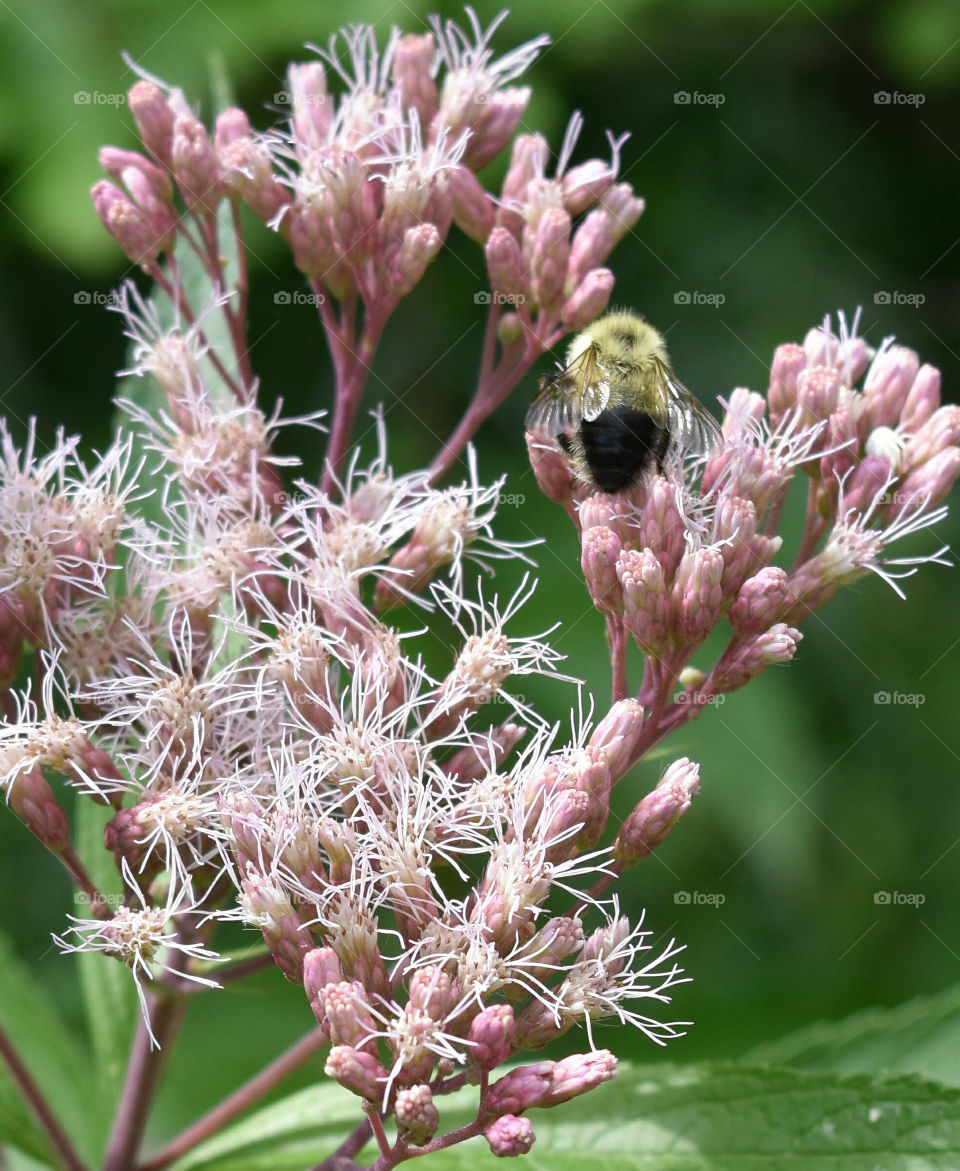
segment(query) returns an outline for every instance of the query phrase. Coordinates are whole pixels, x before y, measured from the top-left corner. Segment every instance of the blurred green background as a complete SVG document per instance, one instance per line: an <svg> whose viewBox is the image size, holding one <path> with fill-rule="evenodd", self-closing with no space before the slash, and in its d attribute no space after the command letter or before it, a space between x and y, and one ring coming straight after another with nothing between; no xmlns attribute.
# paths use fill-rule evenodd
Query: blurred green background
<svg viewBox="0 0 960 1171"><path fill-rule="evenodd" d="M559 145L571 109L583 109L587 124L574 161L606 152L604 129L630 130L622 173L648 201L648 211L613 255L618 303L636 306L667 332L677 374L707 402L739 385L765 389L771 351L836 310L863 307L863 330L874 345L891 332L943 370L946 397L956 399L960 376L960 122L960 7L932 2L577 3L557 0L522 5L495 38L499 51L546 30L555 42L527 76L535 94L524 123ZM960 637L957 572L930 566L908 583L905 603L875 577L858 584L807 623L798 659L710 710L669 743L669 759L686 753L702 762L703 792L673 837L638 870L624 901L634 915L645 905L654 939L682 939L693 983L678 989L671 1017L696 1021L688 1037L670 1047L674 1060L736 1055L803 1023L946 988L960 979L960 809L956 670ZM117 99L133 82L120 50L186 92L210 116L212 76L226 76L257 125L265 128L288 61L350 19L422 31L426 12L462 13L455 5L263 2L12 2L0 6L0 405L18 435L31 414L48 441L60 423L95 445L109 438L114 373L126 360L120 321L97 303L129 270L88 204L100 143L135 146L132 120ZM466 403L477 367L482 318L472 294L485 287L477 247L456 237L386 331L368 396L386 405L395 466L403 472L427 461ZM547 584L515 629L533 631L560 622L555 641L604 708L610 688L601 621L586 601L572 526L539 496L525 463L521 419L534 380L493 417L478 437L483 478L509 474L506 490L524 501L501 509L500 536L548 540L538 555ZM300 994L272 972L241 989L197 1000L165 1089L159 1129L188 1120L297 1035L310 1020ZM322 338L309 306L277 306L275 292L302 287L278 240L261 230L251 235L254 359L268 403L280 395L292 413L329 404L330 376ZM73 963L57 957L48 939L71 907L66 880L11 816L0 819L0 884L17 950L72 1017L78 1013ZM570 688L522 680L516 690L559 720L576 698ZM621 816L655 781L664 759L640 767L618 796ZM623 1031L598 1038L624 1056L651 1057L649 1045ZM307 471L315 474L321 454L309 434L286 432L287 450L305 444ZM907 551L957 542L953 518ZM875 704L877 691L920 694L923 706ZM724 295L721 307L676 302L683 292ZM497 581L508 595L522 570L507 564ZM908 903L877 903L883 891L923 896ZM318 1060L298 1080L319 1076Z"/></svg>

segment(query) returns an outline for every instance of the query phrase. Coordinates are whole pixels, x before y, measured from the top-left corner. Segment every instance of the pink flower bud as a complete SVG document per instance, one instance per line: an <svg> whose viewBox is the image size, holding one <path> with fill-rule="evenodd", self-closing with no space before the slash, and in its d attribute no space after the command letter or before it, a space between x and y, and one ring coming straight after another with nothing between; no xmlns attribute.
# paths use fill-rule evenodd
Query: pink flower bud
<svg viewBox="0 0 960 1171"><path fill-rule="evenodd" d="M505 227L493 227L485 244L485 255L488 272L493 290L507 294L516 294L522 291L526 286L523 275L524 266L520 247L513 235Z"/></svg>
<svg viewBox="0 0 960 1171"><path fill-rule="evenodd" d="M820 327L814 327L806 334L803 345L809 366L815 366L832 367L835 363L839 349L839 340L830 332Z"/></svg>
<svg viewBox="0 0 960 1171"><path fill-rule="evenodd" d="M947 404L934 412L925 423L921 424L906 444L903 457L903 466L908 469L916 469L942 451L960 443L960 406L953 404Z"/></svg>
<svg viewBox="0 0 960 1171"><path fill-rule="evenodd" d="M826 366L809 366L797 376L796 393L797 404L803 409L805 423L812 424L828 418L836 408L842 382L839 374L834 368Z"/></svg>
<svg viewBox="0 0 960 1171"><path fill-rule="evenodd" d="M960 475L960 449L954 446L941 451L909 474L902 482L895 494L895 507L891 510L895 515L903 509L906 516L924 507L934 508L944 501ZM904 505L896 505L902 500Z"/></svg>
<svg viewBox="0 0 960 1171"><path fill-rule="evenodd" d="M515 962L522 965L524 973L545 984L549 984L566 958L580 952L584 943L583 927L580 920L567 916L558 916L549 920L514 957Z"/></svg>
<svg viewBox="0 0 960 1171"><path fill-rule="evenodd" d="M606 971L611 975L619 975L625 970L628 959L624 951L617 956L617 950L631 934L630 922L624 915L612 922L595 930L584 944L579 957L579 962L586 965L601 960Z"/></svg>
<svg viewBox="0 0 960 1171"><path fill-rule="evenodd" d="M893 346L877 354L865 378L860 404L858 430L862 440L878 426L896 426L910 390L919 370L919 360L915 352L901 346Z"/></svg>
<svg viewBox="0 0 960 1171"><path fill-rule="evenodd" d="M147 150L165 167L171 168L171 152L175 115L163 92L155 85L146 81L137 81L128 92L128 103L142 141Z"/></svg>
<svg viewBox="0 0 960 1171"><path fill-rule="evenodd" d="M617 1070L617 1059L609 1050L599 1050L589 1053L572 1055L557 1062L551 1073L551 1083L549 1092L539 1105L546 1107L558 1105L592 1089L616 1076Z"/></svg>
<svg viewBox="0 0 960 1171"><path fill-rule="evenodd" d="M490 235L494 220L494 207L486 190L471 170L461 164L449 173L448 188L452 202L454 223L467 235L479 243L484 243Z"/></svg>
<svg viewBox="0 0 960 1171"><path fill-rule="evenodd" d="M131 166L124 169L122 173L122 180L144 218L160 252L167 252L173 249L179 224L178 216L171 203L158 198L155 193L155 186L150 177L140 168Z"/></svg>
<svg viewBox="0 0 960 1171"><path fill-rule="evenodd" d="M571 223L569 215L560 208L549 208L541 217L537 227L530 256L530 265L534 298L540 307L549 311L558 308L563 300L570 248L569 241Z"/></svg>
<svg viewBox="0 0 960 1171"><path fill-rule="evenodd" d="M561 320L565 328L571 331L583 329L603 313L608 305L614 287L614 275L608 268L596 268L588 272L578 287L561 308Z"/></svg>
<svg viewBox="0 0 960 1171"><path fill-rule="evenodd" d="M504 1114L482 1132L488 1141L492 1154L497 1157L515 1157L528 1153L536 1139L532 1124L529 1119L511 1114Z"/></svg>
<svg viewBox="0 0 960 1171"><path fill-rule="evenodd" d="M567 170L561 182L561 188L564 207L571 216L580 215L605 195L612 185L615 178L615 171L612 164L601 159L593 159Z"/></svg>
<svg viewBox="0 0 960 1171"><path fill-rule="evenodd" d="M116 182L124 181L124 174L132 168L139 172L156 200L169 203L173 197L173 188L169 173L150 161L147 157L138 152L105 145L100 150L98 157L100 165Z"/></svg>
<svg viewBox="0 0 960 1171"><path fill-rule="evenodd" d="M769 666L787 662L792 659L803 634L781 621L762 633L747 638L726 651L710 674L710 687L717 692L731 691L742 686Z"/></svg>
<svg viewBox="0 0 960 1171"><path fill-rule="evenodd" d="M623 593L617 573L617 564L621 551L620 538L611 528L597 525L585 530L582 535L581 563L585 581L594 605L603 613L613 614L621 610L623 603Z"/></svg>
<svg viewBox="0 0 960 1171"><path fill-rule="evenodd" d="M400 37L395 43L393 65L393 82L405 110L413 109L417 111L422 127L428 127L437 109L437 89L431 70L435 46L433 36L429 33L422 35L410 34Z"/></svg>
<svg viewBox="0 0 960 1171"><path fill-rule="evenodd" d="M614 843L614 859L618 873L629 868L648 855L663 842L679 819L689 808L693 797L700 793L699 766L684 757L670 765L653 791L643 798L625 820Z"/></svg>
<svg viewBox="0 0 960 1171"><path fill-rule="evenodd" d="M343 973L338 957L331 947L316 947L309 951L303 958L303 976L304 988L313 1013L318 1022L329 1030L329 1024L326 1017L321 994L328 985L343 982Z"/></svg>
<svg viewBox="0 0 960 1171"><path fill-rule="evenodd" d="M722 495L717 504L715 518L714 541L719 546L724 565L722 577L722 584L725 601L735 597L740 587L747 576L758 568L757 513L752 501L733 496Z"/></svg>
<svg viewBox="0 0 960 1171"><path fill-rule="evenodd" d="M414 971L410 978L408 988L408 1009L422 1014L434 1021L441 1021L454 1010L460 995L460 989L451 975L435 964Z"/></svg>
<svg viewBox="0 0 960 1171"><path fill-rule="evenodd" d="M102 223L133 262L144 266L155 260L159 254L161 241L157 238L145 216L121 191L108 181L102 179L92 187L91 194L95 209Z"/></svg>
<svg viewBox="0 0 960 1171"><path fill-rule="evenodd" d="M643 731L644 707L633 698L617 701L598 724L590 739L589 750L594 757L603 754L613 782L622 777L634 762L634 751Z"/></svg>
<svg viewBox="0 0 960 1171"><path fill-rule="evenodd" d="M489 1072L505 1062L510 1055L516 1029L513 1008L508 1004L497 1004L483 1010L475 1016L471 1023L467 1039L469 1048L470 1059L475 1067L485 1072Z"/></svg>
<svg viewBox="0 0 960 1171"><path fill-rule="evenodd" d="M941 398L940 394L941 378L940 371L936 368L926 364L921 366L905 400L900 419L900 427L909 433L914 432L926 422L940 406Z"/></svg>
<svg viewBox="0 0 960 1171"><path fill-rule="evenodd" d="M652 549L663 568L665 576L668 580L675 572L686 549L686 526L678 511L676 503L676 487L671 481L661 476L655 476L646 485L646 499L634 547Z"/></svg>
<svg viewBox="0 0 960 1171"><path fill-rule="evenodd" d="M190 111L184 111L175 119L171 158L172 167L177 184L189 210L199 209L212 215L223 194L220 182L217 156L204 125Z"/></svg>
<svg viewBox="0 0 960 1171"><path fill-rule="evenodd" d="M551 1075L556 1063L552 1061L542 1061L513 1069L490 1087L487 1102L489 1109L497 1114L504 1113L518 1114L532 1107L541 1105L551 1090Z"/></svg>
<svg viewBox="0 0 960 1171"><path fill-rule="evenodd" d="M615 246L616 240L609 213L605 210L597 208L591 211L577 227L573 234L567 273L566 290L569 296L576 289L589 271L600 266Z"/></svg>
<svg viewBox="0 0 960 1171"><path fill-rule="evenodd" d="M513 144L510 163L505 176L501 194L502 203L507 204L512 201L523 202L528 183L544 172L550 157L550 148L545 138L539 134L524 134L517 136Z"/></svg>
<svg viewBox="0 0 960 1171"><path fill-rule="evenodd" d="M891 466L887 459L876 455L867 455L861 460L845 483L844 494L845 506L862 513L869 511L875 504L877 497L885 492L891 480Z"/></svg>
<svg viewBox="0 0 960 1171"><path fill-rule="evenodd" d="M773 358L768 396L771 423L775 427L782 418L794 408L797 402L797 385L800 374L807 368L807 355L804 347L795 343L788 343L777 347Z"/></svg>
<svg viewBox="0 0 960 1171"><path fill-rule="evenodd" d="M525 437L530 464L540 491L549 499L570 511L572 507L573 492L576 485L576 478L567 459L559 449L528 433Z"/></svg>
<svg viewBox="0 0 960 1171"><path fill-rule="evenodd" d="M824 446L832 450L820 460L820 476L824 485L833 490L833 486L856 465L858 458L859 441L857 431L857 418L853 405L840 405L830 417Z"/></svg>
<svg viewBox="0 0 960 1171"><path fill-rule="evenodd" d="M287 894L281 886L258 871L253 864L248 863L242 882L243 890L241 900L248 914L260 929L267 945L284 975L293 983L303 984L303 959L313 946L313 941L298 911L294 909Z"/></svg>
<svg viewBox="0 0 960 1171"><path fill-rule="evenodd" d="M481 115L474 123L464 156L464 161L473 171L479 171L503 149L513 136L529 102L531 91L529 87L511 87L491 94L485 103Z"/></svg>
<svg viewBox="0 0 960 1171"><path fill-rule="evenodd" d="M624 615L627 628L643 653L659 657L666 648L669 636L670 606L662 565L650 548L625 550L620 554L616 569L622 587Z"/></svg>
<svg viewBox="0 0 960 1171"><path fill-rule="evenodd" d="M283 206L291 201L291 193L275 178L269 152L265 147L254 142L248 118L243 110L231 108L222 112L216 120L214 138L219 170L226 188L245 202L258 217L265 222L272 220Z"/></svg>
<svg viewBox="0 0 960 1171"><path fill-rule="evenodd" d="M645 209L645 200L636 196L630 184L620 183L610 188L601 199L598 207L608 215L608 230L613 237L614 246L635 225Z"/></svg>
<svg viewBox="0 0 960 1171"><path fill-rule="evenodd" d="M394 1112L399 1131L406 1142L413 1146L423 1146L431 1140L439 1127L440 1117L429 1085L421 1084L397 1091Z"/></svg>
<svg viewBox="0 0 960 1171"><path fill-rule="evenodd" d="M402 244L387 274L386 285L392 296L399 297L407 295L419 282L429 264L439 251L442 245L442 239L434 223L423 223L410 228L405 232Z"/></svg>
<svg viewBox="0 0 960 1171"><path fill-rule="evenodd" d="M728 614L731 625L739 633L755 634L767 629L779 619L787 608L789 595L789 575L780 567L766 566L744 582Z"/></svg>
<svg viewBox="0 0 960 1171"><path fill-rule="evenodd" d="M362 1051L346 1045L336 1045L330 1050L323 1070L327 1075L352 1092L372 1103L380 1102L389 1074L374 1054Z"/></svg>
<svg viewBox="0 0 960 1171"><path fill-rule="evenodd" d="M718 620L723 599L722 580L724 565L723 556L717 549L702 547L685 554L681 560L671 592L671 637L680 644L695 644L701 642L710 632Z"/></svg>
<svg viewBox="0 0 960 1171"><path fill-rule="evenodd" d="M443 765L443 770L446 775L461 783L469 783L497 769L524 735L526 730L520 725L507 722L485 733L482 740L459 750Z"/></svg>
<svg viewBox="0 0 960 1171"><path fill-rule="evenodd" d="M293 112L293 132L296 142L308 150L321 148L327 144L334 115L334 103L327 91L325 69L319 61L313 61L304 64L291 63L288 68L287 81Z"/></svg>
<svg viewBox="0 0 960 1171"><path fill-rule="evenodd" d="M571 1015L557 1019L552 1008L534 998L521 1012L517 1019L517 1031L514 1049L518 1051L523 1050L539 1049L568 1032L575 1022Z"/></svg>
<svg viewBox="0 0 960 1171"><path fill-rule="evenodd" d="M28 828L46 848L56 853L63 853L71 844L69 822L51 787L43 776L38 766L26 771L15 774L6 787L7 802Z"/></svg>
<svg viewBox="0 0 960 1171"><path fill-rule="evenodd" d="M358 981L342 981L335 983L328 983L317 991L324 1015L330 1027L331 1038L336 1046L344 1045L359 1049L370 1049L373 1045L372 1036L377 1030L377 1024L369 1009L364 988Z"/></svg>

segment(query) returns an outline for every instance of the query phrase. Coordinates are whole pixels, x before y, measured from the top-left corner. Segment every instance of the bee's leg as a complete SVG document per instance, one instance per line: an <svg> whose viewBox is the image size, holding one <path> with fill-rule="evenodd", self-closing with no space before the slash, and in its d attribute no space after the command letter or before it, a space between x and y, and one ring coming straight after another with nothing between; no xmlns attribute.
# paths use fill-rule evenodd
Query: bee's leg
<svg viewBox="0 0 960 1171"><path fill-rule="evenodd" d="M568 454L570 454L572 450L572 442L569 436L566 433L562 432L556 436L556 440L559 446Z"/></svg>
<svg viewBox="0 0 960 1171"><path fill-rule="evenodd" d="M659 429L654 440L654 451L658 474L663 475L665 462L670 442L669 431L665 428Z"/></svg>

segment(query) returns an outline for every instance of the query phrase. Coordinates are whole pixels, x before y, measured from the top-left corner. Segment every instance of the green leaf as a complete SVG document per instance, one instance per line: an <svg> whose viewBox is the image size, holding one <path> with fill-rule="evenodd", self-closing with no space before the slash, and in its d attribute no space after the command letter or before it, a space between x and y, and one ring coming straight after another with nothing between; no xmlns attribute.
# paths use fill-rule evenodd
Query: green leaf
<svg viewBox="0 0 960 1171"><path fill-rule="evenodd" d="M293 1094L251 1115L225 1130L174 1164L170 1171L184 1171L201 1168L205 1171L302 1171L332 1152L363 1118L360 1099L333 1083L325 1082Z"/></svg>
<svg viewBox="0 0 960 1171"><path fill-rule="evenodd" d="M135 988L129 970L115 958L97 953L82 953L77 956L87 1027L93 1051L97 1088L96 1101L101 1104L100 1123L104 1136L112 1118L113 1108L119 1099L139 1010ZM119 904L122 884L112 857L104 846L103 827L114 814L113 809L98 805L86 795L78 795L75 810L75 844L78 852L99 891L106 896L116 896ZM88 913L82 908L75 913L81 918Z"/></svg>
<svg viewBox="0 0 960 1171"><path fill-rule="evenodd" d="M46 1165L56 1165L53 1149L35 1121L35 1116L27 1105L5 1064L0 1061L0 1144L6 1144L39 1160Z"/></svg>
<svg viewBox="0 0 960 1171"><path fill-rule="evenodd" d="M960 1163L960 1091L910 1078L887 1080L723 1064L623 1067L615 1081L556 1109L529 1112L538 1140L524 1166L559 1171L581 1171L587 1159L609 1171L761 1171L781 1171L786 1165L811 1171L953 1171ZM305 1090L254 1114L176 1163L172 1171L300 1171L331 1153L361 1119L357 1099L327 1083ZM429 1156L432 1166L476 1171L501 1166L480 1138ZM471 1120L478 1091L469 1089L438 1101L444 1133Z"/></svg>
<svg viewBox="0 0 960 1171"><path fill-rule="evenodd" d="M96 1100L90 1086L89 1059L79 1041L67 1027L54 1005L29 971L20 962L6 937L0 934L0 1023L72 1142L84 1158L92 1162L99 1153ZM42 1138L29 1106L17 1107L11 1094L20 1097L4 1067L4 1080L0 1079L0 1139L33 1155L48 1158L46 1140Z"/></svg>
<svg viewBox="0 0 960 1171"><path fill-rule="evenodd" d="M915 1074L953 1086L960 1086L960 987L955 987L935 996L918 998L892 1009L868 1009L836 1022L820 1022L797 1031L778 1041L760 1046L747 1055L746 1061L796 1066L815 1071Z"/></svg>

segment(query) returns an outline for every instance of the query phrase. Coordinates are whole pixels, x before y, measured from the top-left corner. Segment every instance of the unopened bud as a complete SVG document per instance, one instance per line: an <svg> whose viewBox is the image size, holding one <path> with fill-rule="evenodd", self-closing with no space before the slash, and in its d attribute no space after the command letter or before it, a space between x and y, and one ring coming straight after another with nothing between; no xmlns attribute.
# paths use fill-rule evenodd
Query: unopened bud
<svg viewBox="0 0 960 1171"><path fill-rule="evenodd" d="M807 367L807 355L803 346L793 343L788 343L777 347L773 358L768 396L771 424L775 427L778 422L796 406L798 377Z"/></svg>
<svg viewBox="0 0 960 1171"><path fill-rule="evenodd" d="M327 1076L335 1080L345 1088L371 1102L378 1102L382 1097L388 1073L375 1055L344 1045L336 1045L329 1052L324 1070Z"/></svg>
<svg viewBox="0 0 960 1171"><path fill-rule="evenodd" d="M510 1055L516 1030L513 1007L507 1004L497 1004L483 1010L475 1016L470 1025L468 1036L469 1055L474 1066L482 1071L489 1072L505 1062Z"/></svg>
<svg viewBox="0 0 960 1171"><path fill-rule="evenodd" d="M617 701L598 724L589 741L589 750L593 756L603 753L613 782L622 777L634 762L634 752L644 730L644 707L633 698Z"/></svg>
<svg viewBox="0 0 960 1171"><path fill-rule="evenodd" d="M528 1153L536 1139L532 1124L528 1118L509 1114L504 1114L484 1130L483 1134L489 1144L492 1154L497 1157L515 1157Z"/></svg>
<svg viewBox="0 0 960 1171"><path fill-rule="evenodd" d="M787 607L789 594L789 575L780 567L766 566L744 582L728 615L731 624L736 632L755 634L767 629L777 621Z"/></svg>
<svg viewBox="0 0 960 1171"><path fill-rule="evenodd" d="M421 1084L398 1091L394 1108L395 1117L400 1134L411 1146L423 1146L431 1140L439 1127L440 1119L439 1112L434 1102L432 1092L428 1085Z"/></svg>
<svg viewBox="0 0 960 1171"><path fill-rule="evenodd" d="M161 164L169 168L171 164L171 152L175 115L165 95L155 84L145 81L137 81L128 92L128 104L145 147Z"/></svg>
<svg viewBox="0 0 960 1171"><path fill-rule="evenodd" d="M618 872L622 872L648 855L663 842L679 819L689 808L693 797L697 795L700 787L699 766L685 757L673 763L662 776L655 789L640 801L625 821L614 843L614 861Z"/></svg>
<svg viewBox="0 0 960 1171"><path fill-rule="evenodd" d="M718 620L723 599L722 580L724 561L719 550L703 546L685 554L681 560L671 592L671 635L679 643L693 644L701 642L710 632Z"/></svg>
<svg viewBox="0 0 960 1171"><path fill-rule="evenodd" d="M614 287L614 275L608 268L596 268L588 271L577 288L561 308L561 321L568 330L575 331L583 329L603 313L609 302Z"/></svg>
<svg viewBox="0 0 960 1171"><path fill-rule="evenodd" d="M618 559L621 553L621 545L619 537L611 528L597 525L585 530L582 535L581 563L585 581L594 604L602 613L614 613L619 611L623 604L623 593L617 573Z"/></svg>
<svg viewBox="0 0 960 1171"><path fill-rule="evenodd" d="M533 276L532 284L534 297L540 307L548 311L559 308L564 298L564 287L569 259L571 222L568 214L560 208L549 208L542 216L537 226L529 265Z"/></svg>

